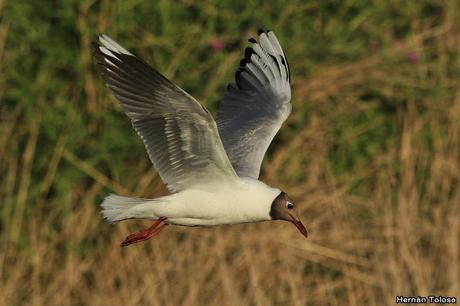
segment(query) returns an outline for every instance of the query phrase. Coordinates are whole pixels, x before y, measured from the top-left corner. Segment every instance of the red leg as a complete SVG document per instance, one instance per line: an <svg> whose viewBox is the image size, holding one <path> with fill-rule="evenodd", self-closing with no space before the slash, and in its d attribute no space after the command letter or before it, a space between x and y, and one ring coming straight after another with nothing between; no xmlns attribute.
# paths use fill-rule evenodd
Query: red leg
<svg viewBox="0 0 460 306"><path fill-rule="evenodd" d="M147 240L159 234L162 230L167 224L163 222L168 218L164 217L161 217L155 221L148 229L141 231L133 233L126 237L124 241L121 244L122 247L128 246L128 245L139 242Z"/></svg>

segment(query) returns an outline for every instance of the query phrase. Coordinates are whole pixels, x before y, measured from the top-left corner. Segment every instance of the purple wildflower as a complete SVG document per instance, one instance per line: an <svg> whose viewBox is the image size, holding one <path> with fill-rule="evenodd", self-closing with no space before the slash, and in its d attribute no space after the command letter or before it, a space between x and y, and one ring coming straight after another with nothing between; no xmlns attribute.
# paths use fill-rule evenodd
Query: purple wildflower
<svg viewBox="0 0 460 306"><path fill-rule="evenodd" d="M418 54L414 51L412 52L410 52L407 56L408 60L413 64L417 64L419 60L419 58Z"/></svg>
<svg viewBox="0 0 460 306"><path fill-rule="evenodd" d="M219 52L225 49L225 45L224 41L220 38L216 37L211 42L211 47L214 51Z"/></svg>
<svg viewBox="0 0 460 306"><path fill-rule="evenodd" d="M376 41L375 41L371 43L371 51L374 53L378 53L380 51L381 47L380 43Z"/></svg>

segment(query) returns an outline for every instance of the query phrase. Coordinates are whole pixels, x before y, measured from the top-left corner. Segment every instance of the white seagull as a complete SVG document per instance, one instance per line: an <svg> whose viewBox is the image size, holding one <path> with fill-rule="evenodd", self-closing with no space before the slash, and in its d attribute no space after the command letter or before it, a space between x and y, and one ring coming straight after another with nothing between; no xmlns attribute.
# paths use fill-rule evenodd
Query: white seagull
<svg viewBox="0 0 460 306"><path fill-rule="evenodd" d="M134 218L156 220L148 229L131 234L121 243L122 247L156 236L168 224L186 226L210 226L274 220L291 221L306 238L308 232L300 220L295 205L283 191L273 188L258 180L262 159L270 143L291 111L290 73L286 57L274 32L259 30L259 42L251 38L252 47L248 47L236 73L235 82L229 85L219 109L216 123L210 113L194 98L154 69L106 35L100 35L94 45L94 54L102 76L131 121L134 128L142 139L152 162L170 192L167 196L151 199L126 197L112 194L106 197L102 204L102 214L107 221L116 222Z"/></svg>

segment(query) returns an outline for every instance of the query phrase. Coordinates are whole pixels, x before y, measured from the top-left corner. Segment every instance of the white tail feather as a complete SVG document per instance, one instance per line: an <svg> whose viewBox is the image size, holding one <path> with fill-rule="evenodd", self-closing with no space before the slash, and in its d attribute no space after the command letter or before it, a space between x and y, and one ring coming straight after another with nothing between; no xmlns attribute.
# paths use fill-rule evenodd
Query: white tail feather
<svg viewBox="0 0 460 306"><path fill-rule="evenodd" d="M116 222L131 218L136 217L133 213L133 208L138 205L151 201L146 199L126 197L113 194L106 197L101 205L102 209L102 213L105 219L110 222Z"/></svg>

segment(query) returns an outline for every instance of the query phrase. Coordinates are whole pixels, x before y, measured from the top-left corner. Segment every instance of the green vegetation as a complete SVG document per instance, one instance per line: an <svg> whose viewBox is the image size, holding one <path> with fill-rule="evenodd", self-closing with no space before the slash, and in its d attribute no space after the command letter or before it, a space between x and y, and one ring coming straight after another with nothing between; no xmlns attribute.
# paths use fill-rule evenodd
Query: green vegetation
<svg viewBox="0 0 460 306"><path fill-rule="evenodd" d="M225 305L391 305L396 295L446 294L460 297L460 73L459 34L460 6L458 1L228 1L62 1L0 1L0 305ZM153 197L165 192L163 184L152 168L140 139L96 72L91 52L91 42L98 33L106 33L169 77L216 114L219 101L232 78L249 39L260 27L274 30L285 50L291 66L293 86L293 112L268 151L261 178L271 185L282 186L302 208L304 221L313 234L305 242L291 226L268 223L204 229L169 228L155 240L124 249L117 247L127 233L148 224L137 220L113 226L101 221L98 205L108 192ZM217 42L225 44L223 50L212 46Z"/></svg>

